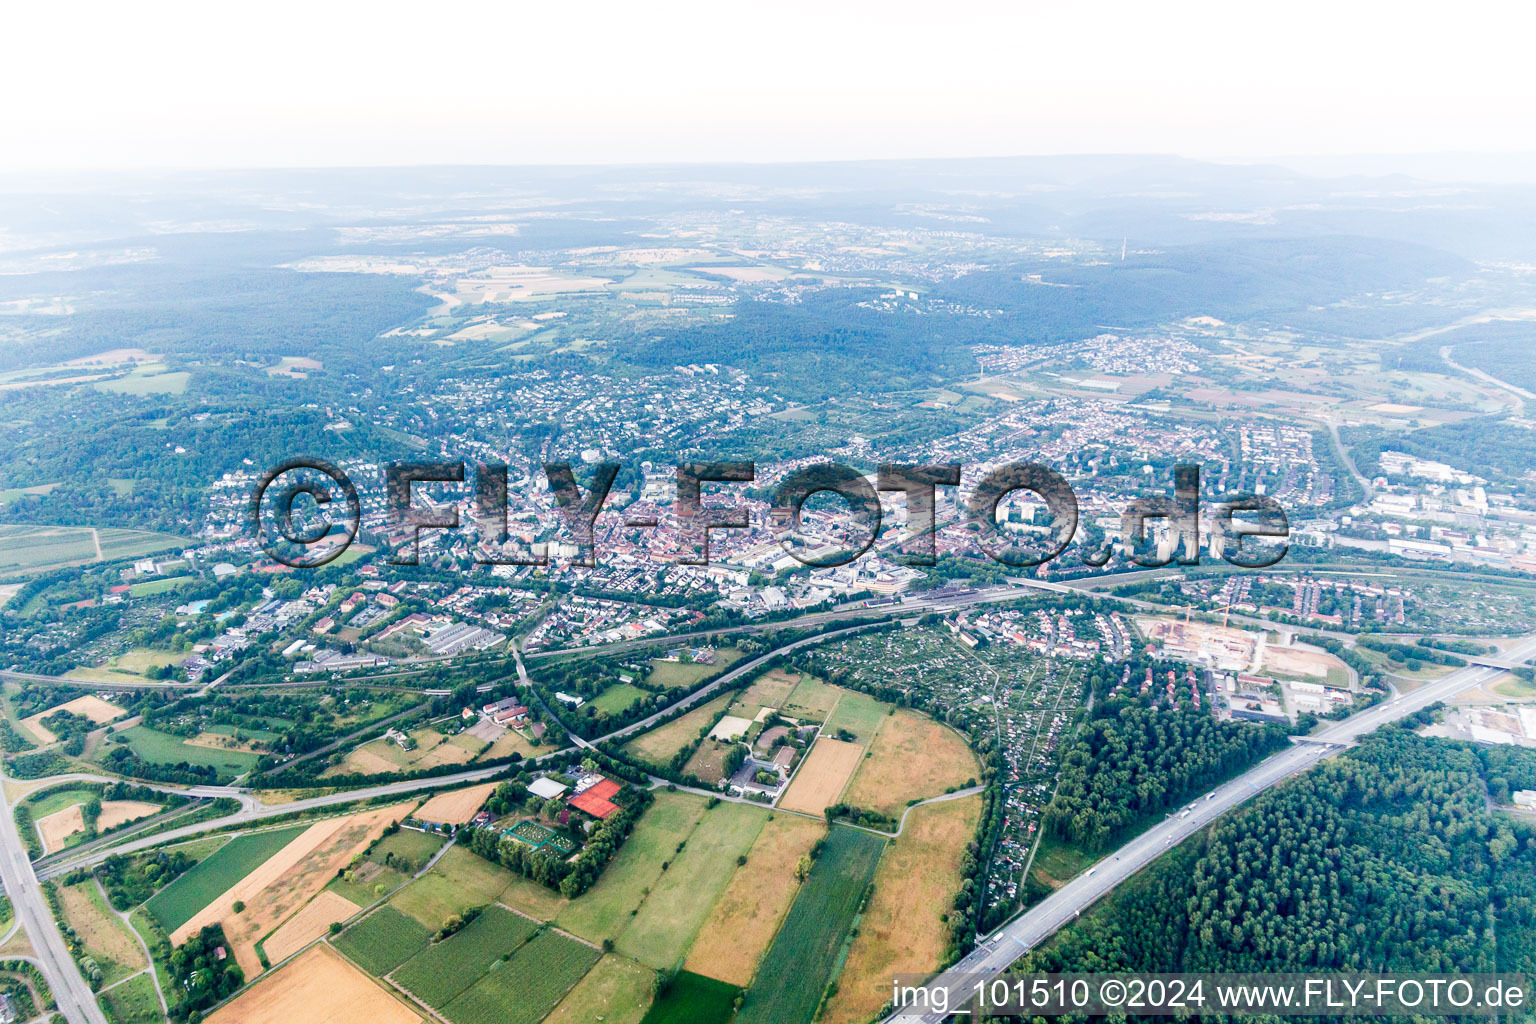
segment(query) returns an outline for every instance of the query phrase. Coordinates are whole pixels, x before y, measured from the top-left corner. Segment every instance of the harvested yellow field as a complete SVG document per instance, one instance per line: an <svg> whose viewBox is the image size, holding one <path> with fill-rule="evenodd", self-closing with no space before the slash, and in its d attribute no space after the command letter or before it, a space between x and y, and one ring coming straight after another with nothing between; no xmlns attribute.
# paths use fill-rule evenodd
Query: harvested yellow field
<svg viewBox="0 0 1536 1024"><path fill-rule="evenodd" d="M428 800L414 815L417 819L440 824L464 824L471 820L499 784L492 782L439 794Z"/></svg>
<svg viewBox="0 0 1536 1024"><path fill-rule="evenodd" d="M97 725L104 725L127 714L124 709L93 695L86 695L21 720L21 724L44 744L50 744L57 741L57 737L40 724L44 719L62 710L88 718Z"/></svg>
<svg viewBox="0 0 1536 1024"><path fill-rule="evenodd" d="M835 803L849 779L858 768L864 752L863 745L823 737L817 739L812 750L802 763L793 781L779 803L784 809L817 815L821 815L825 808Z"/></svg>
<svg viewBox="0 0 1536 1024"><path fill-rule="evenodd" d="M889 843L874 880L874 894L860 923L835 993L822 1018L830 1024L860 1024L874 1018L889 998L891 978L896 973L927 974L939 967L947 944L947 925L941 920L961 882L961 863L968 843L974 838L981 811L980 794L914 809L900 838Z"/></svg>
<svg viewBox="0 0 1536 1024"><path fill-rule="evenodd" d="M961 736L943 724L911 711L901 710L883 722L871 746L871 756L862 761L844 799L846 803L898 817L910 800L932 798L951 788L963 788L968 781L979 777L980 769L974 754Z"/></svg>
<svg viewBox="0 0 1536 1024"><path fill-rule="evenodd" d="M274 974L259 981L208 1018L209 1024L291 1024L297 1020L309 1024L419 1024L421 1017L400 1000L392 996L360 970L352 966L326 944L316 946Z"/></svg>
<svg viewBox="0 0 1536 1024"><path fill-rule="evenodd" d="M703 926L684 966L687 970L740 986L749 985L760 959L772 941L800 886L794 874L797 863L827 831L824 823L796 816L777 816L765 824L749 852L747 863L738 868Z"/></svg>
<svg viewBox="0 0 1536 1024"><path fill-rule="evenodd" d="M68 837L84 831L82 805L75 805L38 820L36 824L43 841L45 852L59 848ZM157 804L140 801L104 801L97 827L102 832L157 812L161 809Z"/></svg>
<svg viewBox="0 0 1536 1024"><path fill-rule="evenodd" d="M160 811L160 805L154 803L142 801L124 800L126 801L103 801L102 810L98 823L98 831L105 831Z"/></svg>
<svg viewBox="0 0 1536 1024"><path fill-rule="evenodd" d="M171 936L173 944L179 944L208 924L221 923L236 959L248 979L256 977L263 970L253 944L316 895L355 854L362 851L393 822L404 818L414 803L405 803L361 813L317 822L188 921ZM236 914L232 906L237 900L246 904L244 912Z"/></svg>
<svg viewBox="0 0 1536 1024"><path fill-rule="evenodd" d="M344 922L361 909L356 904L334 892L322 891L301 910L282 925L262 944L270 962L276 964L292 955L310 943L326 934L332 922Z"/></svg>
<svg viewBox="0 0 1536 1024"><path fill-rule="evenodd" d="M68 837L84 830L84 823L81 805L74 805L37 820L36 826L42 841L45 853L57 850Z"/></svg>

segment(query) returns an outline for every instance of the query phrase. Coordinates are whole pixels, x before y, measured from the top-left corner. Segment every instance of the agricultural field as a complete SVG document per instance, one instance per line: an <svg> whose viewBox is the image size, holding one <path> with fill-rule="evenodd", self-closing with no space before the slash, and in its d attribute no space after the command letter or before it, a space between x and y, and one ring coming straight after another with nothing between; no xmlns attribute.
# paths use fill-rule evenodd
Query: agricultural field
<svg viewBox="0 0 1536 1024"><path fill-rule="evenodd" d="M470 822L495 789L499 783L491 782L438 794L432 797L417 810L413 816L423 821L441 824L462 824Z"/></svg>
<svg viewBox="0 0 1536 1024"><path fill-rule="evenodd" d="M383 977L427 948L430 934L424 926L390 906L380 908L349 928L334 940L333 944L348 957L373 975Z"/></svg>
<svg viewBox="0 0 1536 1024"><path fill-rule="evenodd" d="M293 961L250 986L207 1018L208 1024L292 1024L296 1021L322 1021L328 1024L419 1024L423 1016L348 962L326 944L318 944Z"/></svg>
<svg viewBox="0 0 1536 1024"><path fill-rule="evenodd" d="M145 909L168 935L180 928L211 902L227 891L307 829L308 825L297 825L234 837L216 852L206 857L145 903Z"/></svg>
<svg viewBox="0 0 1536 1024"><path fill-rule="evenodd" d="M628 754L658 765L667 765L675 753L697 738L700 730L708 726L732 701L732 694L726 693L690 710L676 719L644 733L621 748Z"/></svg>
<svg viewBox="0 0 1536 1024"><path fill-rule="evenodd" d="M875 736L867 757L862 760L844 795L844 802L897 818L908 802L937 796L952 788L962 788L980 776L980 767L968 744L958 733L942 724L913 711L903 709L887 717Z"/></svg>
<svg viewBox="0 0 1536 1024"><path fill-rule="evenodd" d="M128 529L52 526L0 525L0 572L37 572L81 563L137 557L186 546L190 542L177 536Z"/></svg>
<svg viewBox="0 0 1536 1024"><path fill-rule="evenodd" d="M640 1024L650 1006L654 973L639 965L613 955L605 955L545 1018L544 1024L589 1024L600 1020L607 1024Z"/></svg>
<svg viewBox="0 0 1536 1024"><path fill-rule="evenodd" d="M271 963L279 963L328 933L331 924L345 922L362 909L359 905L331 891L321 891L296 914L290 917L259 944Z"/></svg>
<svg viewBox="0 0 1536 1024"><path fill-rule="evenodd" d="M868 833L835 825L761 965L736 1020L741 1024L809 1024L837 965L866 891L875 874L886 841Z"/></svg>
<svg viewBox="0 0 1536 1024"><path fill-rule="evenodd" d="M890 978L896 973L925 974L940 967L946 951L948 927L943 920L962 882L961 863L968 843L974 838L981 811L981 796L975 795L963 799L932 804L913 810L900 839L889 846L874 877L874 893L859 923L833 997L822 1019L833 1024L861 1024L873 1018L887 1001Z"/></svg>
<svg viewBox="0 0 1536 1024"><path fill-rule="evenodd" d="M209 747L187 742L176 736L161 732L142 725L137 725L108 737L109 741L117 741L120 737L138 757L152 763L174 765L183 762L196 766L207 766L216 769L220 783L227 783L248 772L258 761L257 755L243 751ZM98 757L112 746L108 741L98 751Z"/></svg>
<svg viewBox="0 0 1536 1024"><path fill-rule="evenodd" d="M733 985L686 971L677 974L668 988L652 1005L642 1020L642 1024L726 1024L733 1016L735 999L741 990Z"/></svg>
<svg viewBox="0 0 1536 1024"><path fill-rule="evenodd" d="M819 815L828 807L838 802L838 798L863 759L864 747L859 744L840 741L823 736L818 738L797 771L788 789L780 799L779 805L787 810Z"/></svg>
<svg viewBox="0 0 1536 1024"><path fill-rule="evenodd" d="M632 919L631 911L637 910L645 899L647 890L656 884L662 873L662 863L676 856L678 844L686 841L704 813L704 799L690 794L658 792L654 803L640 819L633 833L606 868L595 885L578 899L567 904L555 918L555 923L580 937L596 942L617 937Z"/></svg>
<svg viewBox="0 0 1536 1024"><path fill-rule="evenodd" d="M617 939L616 950L657 969L668 968L686 955L710 910L737 870L737 859L749 851L768 818L763 808L750 804L724 802L706 811L687 838L685 848L670 859L670 866L656 879L635 915Z"/></svg>
<svg viewBox="0 0 1536 1024"><path fill-rule="evenodd" d="M76 698L23 719L20 724L42 744L50 744L57 741L57 737L42 724L43 720L61 711L89 718L95 725L104 725L120 718L128 713L125 709L94 695L87 695Z"/></svg>
<svg viewBox="0 0 1536 1024"><path fill-rule="evenodd" d="M170 935L178 943L195 930L215 922L221 925L235 958L248 978L253 978L263 970L255 944L311 901L338 872L414 805L408 803L317 821ZM302 923L300 932L289 938L302 939L290 952L312 939L316 923L312 918ZM245 903L243 911L233 909L236 902Z"/></svg>
<svg viewBox="0 0 1536 1024"><path fill-rule="evenodd" d="M521 948L507 962L491 965L491 969L444 1008L443 1015L454 1024L538 1024L582 979L603 954L597 949L553 929L543 931Z"/></svg>
<svg viewBox="0 0 1536 1024"><path fill-rule="evenodd" d="M446 939L430 946L394 972L391 980L413 997L441 1012L451 1004L497 961L517 949L535 935L539 928L538 923L497 905L487 907L472 921Z"/></svg>
<svg viewBox="0 0 1536 1024"><path fill-rule="evenodd" d="M762 829L748 854L746 863L738 867L719 899L715 902L685 962L686 970L738 986L747 986L801 886L795 875L796 865L827 832L825 823L795 815L775 815Z"/></svg>

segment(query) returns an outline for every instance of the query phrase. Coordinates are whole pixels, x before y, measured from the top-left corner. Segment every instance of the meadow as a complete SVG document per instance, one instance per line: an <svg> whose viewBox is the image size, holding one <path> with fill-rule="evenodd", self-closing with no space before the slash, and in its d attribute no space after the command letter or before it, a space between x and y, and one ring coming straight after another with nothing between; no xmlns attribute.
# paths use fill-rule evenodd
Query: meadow
<svg viewBox="0 0 1536 1024"><path fill-rule="evenodd" d="M739 1024L809 1024L835 970L867 889L880 862L885 840L868 833L840 826L831 829L822 850L745 995L743 1006L736 1019Z"/></svg>
<svg viewBox="0 0 1536 1024"><path fill-rule="evenodd" d="M235 837L217 851L202 860L146 902L145 908L165 932L171 933L188 921L212 901L227 891L309 827L303 824Z"/></svg>
<svg viewBox="0 0 1536 1024"><path fill-rule="evenodd" d="M256 764L259 756L243 751L207 747L187 743L178 737L139 725L118 733L138 757L148 762L173 765L183 762L193 765L212 767L219 773L220 782L226 782L246 773ZM110 750L110 744L103 744L101 750Z"/></svg>
<svg viewBox="0 0 1536 1024"><path fill-rule="evenodd" d="M617 939L617 951L660 970L678 962L688 951L713 906L737 870L737 859L749 851L769 817L763 808L750 804L724 802L706 811L687 838L685 848L671 858L669 867L654 881L639 910Z"/></svg>

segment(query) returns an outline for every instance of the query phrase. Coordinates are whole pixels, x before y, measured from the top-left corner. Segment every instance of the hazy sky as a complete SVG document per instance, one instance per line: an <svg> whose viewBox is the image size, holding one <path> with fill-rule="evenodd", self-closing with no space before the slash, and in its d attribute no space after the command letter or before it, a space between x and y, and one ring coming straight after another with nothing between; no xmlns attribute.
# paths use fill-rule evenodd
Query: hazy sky
<svg viewBox="0 0 1536 1024"><path fill-rule="evenodd" d="M1306 154L1531 151L1536 88L1529 55L1536 5L1515 3L1238 2L1010 3L674 2L414 3L88 4L64 2L9 5L6 56L0 67L0 171L86 168L822 159L1152 151L1231 160Z"/></svg>

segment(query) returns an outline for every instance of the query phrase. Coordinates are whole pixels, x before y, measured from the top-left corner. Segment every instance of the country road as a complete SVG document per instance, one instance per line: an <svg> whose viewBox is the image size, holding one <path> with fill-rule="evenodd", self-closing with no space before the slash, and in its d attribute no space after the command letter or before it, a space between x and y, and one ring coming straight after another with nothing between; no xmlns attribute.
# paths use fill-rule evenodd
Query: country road
<svg viewBox="0 0 1536 1024"><path fill-rule="evenodd" d="M1375 729L1497 677L1502 670L1474 665L1456 671L1417 690L1383 702L1327 727L1269 758L1147 830L1066 883L1039 904L980 941L970 954L930 981L929 988L946 990L950 1008L964 1006L979 975L999 974L1107 893L1157 859L1160 855L1226 813L1293 774L1339 752ZM948 1013L898 1012L885 1018L886 1024L940 1024ZM1535 636L1509 648L1506 657L1522 662L1536 656Z"/></svg>

